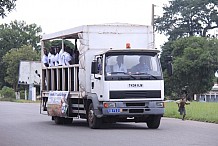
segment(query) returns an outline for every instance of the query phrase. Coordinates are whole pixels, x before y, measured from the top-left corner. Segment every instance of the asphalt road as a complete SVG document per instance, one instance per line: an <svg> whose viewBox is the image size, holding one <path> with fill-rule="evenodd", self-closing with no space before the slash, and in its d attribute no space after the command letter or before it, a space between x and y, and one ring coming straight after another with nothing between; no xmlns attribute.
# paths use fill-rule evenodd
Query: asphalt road
<svg viewBox="0 0 218 146"><path fill-rule="evenodd" d="M72 125L57 125L46 115L39 114L39 104L31 103L22 103L0 102L0 146L110 146L158 146L206 146L204 145L213 146L218 146L218 124L214 124L192 121L183 121L178 119L162 118L160 128L155 130L148 129L145 123L122 123L106 125L101 129L93 130L88 127L85 120L75 119Z"/></svg>

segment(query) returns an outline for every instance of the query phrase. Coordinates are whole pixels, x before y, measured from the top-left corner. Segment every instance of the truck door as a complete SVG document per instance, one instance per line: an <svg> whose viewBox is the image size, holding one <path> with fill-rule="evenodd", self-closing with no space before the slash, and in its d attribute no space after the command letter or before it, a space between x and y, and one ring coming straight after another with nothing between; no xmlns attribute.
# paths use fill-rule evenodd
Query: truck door
<svg viewBox="0 0 218 146"><path fill-rule="evenodd" d="M98 97L102 97L103 95L103 87L104 89L103 85L104 87L103 82L103 57L101 56L96 56L96 58L98 70L96 74L92 74L91 81L91 91L92 93L96 93Z"/></svg>

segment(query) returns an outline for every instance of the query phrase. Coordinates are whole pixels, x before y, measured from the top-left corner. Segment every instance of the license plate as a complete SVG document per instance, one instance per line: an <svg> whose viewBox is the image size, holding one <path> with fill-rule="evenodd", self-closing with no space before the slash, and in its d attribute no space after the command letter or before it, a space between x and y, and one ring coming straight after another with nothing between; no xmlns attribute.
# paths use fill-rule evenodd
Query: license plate
<svg viewBox="0 0 218 146"><path fill-rule="evenodd" d="M122 111L119 109L108 109L108 112L111 113L120 113Z"/></svg>

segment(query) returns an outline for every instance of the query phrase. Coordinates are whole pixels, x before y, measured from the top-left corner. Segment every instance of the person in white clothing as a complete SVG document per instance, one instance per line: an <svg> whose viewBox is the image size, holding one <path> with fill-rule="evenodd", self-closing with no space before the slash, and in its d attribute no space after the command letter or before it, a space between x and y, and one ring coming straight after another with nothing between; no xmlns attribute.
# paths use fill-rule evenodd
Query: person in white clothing
<svg viewBox="0 0 218 146"><path fill-rule="evenodd" d="M59 53L59 59L58 57L59 66L62 66L63 65L62 61L63 63L62 57L61 57L64 51L62 50L64 49L58 49L60 50Z"/></svg>
<svg viewBox="0 0 218 146"><path fill-rule="evenodd" d="M127 70L127 69L123 63L123 56L118 56L116 60L117 62L118 63L113 66L113 72L125 72L126 74Z"/></svg>
<svg viewBox="0 0 218 146"><path fill-rule="evenodd" d="M49 67L48 56L48 52L46 48L43 49L44 54L42 58L42 63L43 63L45 67ZM46 111L47 109L46 103L47 105L48 98L44 97L42 97L43 101L42 103L43 111ZM42 72L44 76L44 85L47 86L46 75L46 71L45 71L43 72Z"/></svg>
<svg viewBox="0 0 218 146"><path fill-rule="evenodd" d="M108 63L108 57L106 60L106 66L105 67L106 73L111 73L111 67Z"/></svg>
<svg viewBox="0 0 218 146"><path fill-rule="evenodd" d="M67 66L72 64L72 61L73 59L69 52L70 52L70 49L68 48L66 48L64 52L61 54L62 64L63 66Z"/></svg>
<svg viewBox="0 0 218 146"><path fill-rule="evenodd" d="M49 67L48 58L48 53L46 49L46 48L43 49L44 53L44 54L42 58L42 63L43 63L45 67Z"/></svg>
<svg viewBox="0 0 218 146"><path fill-rule="evenodd" d="M55 66L55 52L53 46L52 48L51 46L50 51L48 55L48 59L49 67L51 67Z"/></svg>
<svg viewBox="0 0 218 146"><path fill-rule="evenodd" d="M55 64L55 66L59 66L63 64L60 62L60 49L61 48L57 47L56 48L55 54L56 53L54 58Z"/></svg>

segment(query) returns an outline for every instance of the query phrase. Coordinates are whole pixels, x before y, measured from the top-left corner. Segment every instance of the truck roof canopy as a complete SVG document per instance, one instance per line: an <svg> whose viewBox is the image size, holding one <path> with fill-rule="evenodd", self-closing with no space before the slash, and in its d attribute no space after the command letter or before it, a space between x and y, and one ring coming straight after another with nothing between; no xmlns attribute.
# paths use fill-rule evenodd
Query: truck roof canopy
<svg viewBox="0 0 218 146"><path fill-rule="evenodd" d="M56 39L79 39L78 34L81 33L96 33L105 34L109 34L120 33L118 34L125 33L139 33L139 34L148 32L148 29L150 32L152 26L142 25L135 24L121 23L111 23L109 24L88 25L84 25L73 28L60 31L53 33L48 34L44 34L42 37L42 41ZM137 31L136 29L132 30L133 27L137 27Z"/></svg>

